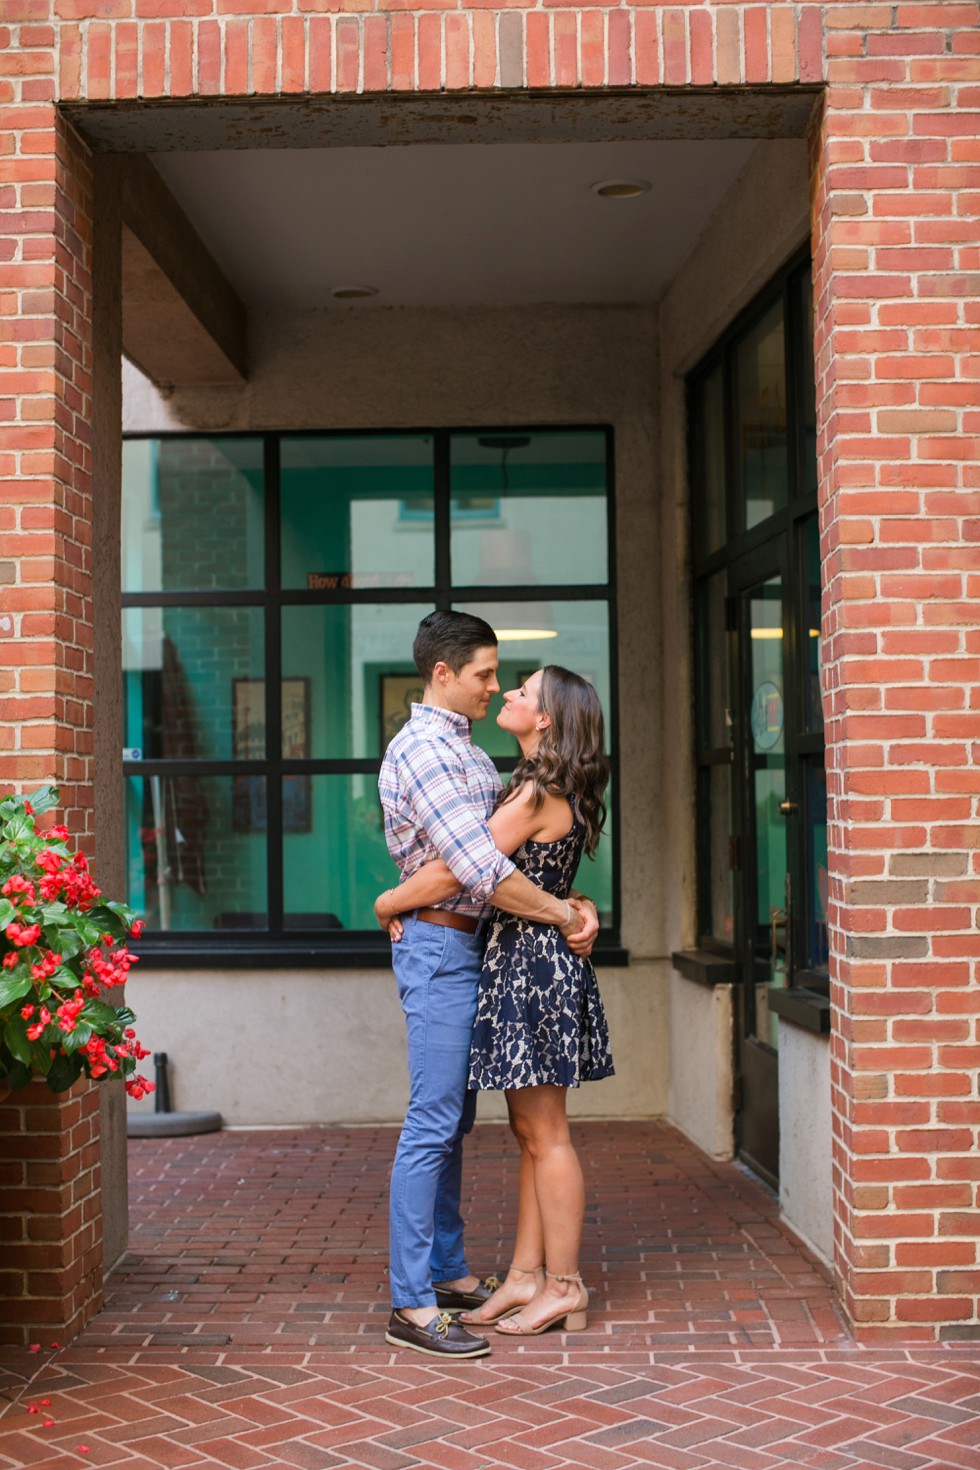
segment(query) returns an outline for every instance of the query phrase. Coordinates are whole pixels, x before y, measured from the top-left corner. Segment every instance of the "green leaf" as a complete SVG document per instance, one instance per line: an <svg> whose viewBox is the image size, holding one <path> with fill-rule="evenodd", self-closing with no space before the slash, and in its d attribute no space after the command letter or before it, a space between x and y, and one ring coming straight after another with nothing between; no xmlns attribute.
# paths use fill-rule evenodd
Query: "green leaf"
<svg viewBox="0 0 980 1470"><path fill-rule="evenodd" d="M75 920L75 930L80 938L84 948L90 948L98 944L103 931L99 926L93 923L86 917L78 916Z"/></svg>
<svg viewBox="0 0 980 1470"><path fill-rule="evenodd" d="M30 974L19 976L12 976L6 975L0 978L0 1007L4 1007L21 999L30 993L33 988L33 981Z"/></svg>
<svg viewBox="0 0 980 1470"><path fill-rule="evenodd" d="M40 815L58 806L60 802L60 791L58 787L48 785L39 788L27 798L36 814Z"/></svg>
<svg viewBox="0 0 980 1470"><path fill-rule="evenodd" d="M26 1034L26 1025L21 1018L17 1018L7 1023L4 1029L4 1041L11 1055L26 1066L30 1066L32 1061L32 1045L28 1040Z"/></svg>
<svg viewBox="0 0 980 1470"><path fill-rule="evenodd" d="M12 815L6 823L5 837L9 842L18 843L33 835L33 821L21 811Z"/></svg>
<svg viewBox="0 0 980 1470"><path fill-rule="evenodd" d="M80 1017L91 1024L93 1028L101 1032L106 1028L118 1024L119 1011L113 1006L94 999L88 999L80 1013Z"/></svg>
<svg viewBox="0 0 980 1470"><path fill-rule="evenodd" d="M75 1030L64 1035L62 1045L65 1051L71 1053L77 1051L86 1045L93 1035L93 1027L83 1024L78 1024Z"/></svg>
<svg viewBox="0 0 980 1470"><path fill-rule="evenodd" d="M13 1061L7 1069L6 1079L13 1092L17 1091L28 1085L32 1078L33 1073L32 1068L18 1061Z"/></svg>
<svg viewBox="0 0 980 1470"><path fill-rule="evenodd" d="M63 959L71 959L80 953L84 946L83 941L73 929L57 928L51 930L46 936L47 943L54 952L60 954Z"/></svg>
<svg viewBox="0 0 980 1470"><path fill-rule="evenodd" d="M56 901L38 906L37 912L38 919L44 926L55 925L64 920L69 911L64 903L60 901Z"/></svg>
<svg viewBox="0 0 980 1470"><path fill-rule="evenodd" d="M0 928L4 928L17 916L18 910L16 906L9 899L0 897Z"/></svg>
<svg viewBox="0 0 980 1470"><path fill-rule="evenodd" d="M138 916L135 910L120 902L111 901L104 904L103 907L118 917L120 923L125 933L131 929Z"/></svg>
<svg viewBox="0 0 980 1470"><path fill-rule="evenodd" d="M81 1073L83 1065L81 1058L76 1055L69 1055L59 1054L52 1059L51 1066L47 1074L48 1086L56 1093L66 1091L70 1088Z"/></svg>

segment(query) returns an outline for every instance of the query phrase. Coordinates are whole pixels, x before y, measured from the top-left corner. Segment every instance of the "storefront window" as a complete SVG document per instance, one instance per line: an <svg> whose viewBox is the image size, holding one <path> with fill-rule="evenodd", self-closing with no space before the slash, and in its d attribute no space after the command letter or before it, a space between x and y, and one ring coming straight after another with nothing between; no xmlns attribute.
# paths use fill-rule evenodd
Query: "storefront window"
<svg viewBox="0 0 980 1470"><path fill-rule="evenodd" d="M148 918L148 930L179 936L241 930L285 939L308 933L321 948L349 934L375 937L372 898L395 877L384 839L376 777L384 750L422 693L410 648L418 621L436 607L460 607L482 614L498 632L501 687L511 687L546 662L562 662L594 681L614 732L607 479L610 447L606 430L527 430L490 433L300 434L132 439L125 446L123 588L124 748L130 900ZM616 921L612 821L598 863L582 879L609 927ZM491 717L473 730L506 779L517 750Z"/></svg>

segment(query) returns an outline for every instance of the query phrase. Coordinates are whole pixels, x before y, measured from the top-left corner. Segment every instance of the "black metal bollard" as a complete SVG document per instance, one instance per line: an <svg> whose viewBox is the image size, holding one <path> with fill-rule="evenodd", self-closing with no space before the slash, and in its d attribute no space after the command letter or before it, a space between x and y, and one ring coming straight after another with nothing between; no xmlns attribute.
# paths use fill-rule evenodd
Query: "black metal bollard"
<svg viewBox="0 0 980 1470"><path fill-rule="evenodd" d="M167 1053L153 1053L153 1060L155 1071L155 1113L167 1113L171 1111L169 1090L168 1061Z"/></svg>

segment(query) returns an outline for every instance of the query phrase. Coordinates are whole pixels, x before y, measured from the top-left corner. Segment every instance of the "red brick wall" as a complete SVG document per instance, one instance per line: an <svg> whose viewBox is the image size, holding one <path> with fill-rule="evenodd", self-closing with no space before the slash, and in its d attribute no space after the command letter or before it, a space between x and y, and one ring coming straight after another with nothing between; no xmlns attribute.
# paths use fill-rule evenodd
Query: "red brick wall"
<svg viewBox="0 0 980 1470"><path fill-rule="evenodd" d="M63 816L80 841L91 836L92 621L91 608L91 259L90 178L87 151L72 132L57 122L50 100L54 87L51 49L31 49L51 27L27 26L7 30L12 47L0 56L0 124L3 134L2 235L0 239L0 380L4 434L0 443L0 569L0 610L12 620L0 645L0 694L4 700L0 730L0 785L25 789L49 780L63 787Z"/></svg>
<svg viewBox="0 0 980 1470"><path fill-rule="evenodd" d="M976 1335L980 1285L977 1139L980 1126L978 996L980 649L980 472L980 12L975 4L828 7L826 111L814 152L815 274L825 606L824 618L830 808L833 1049L838 1268L848 1309L867 1337L896 1332L905 1338Z"/></svg>
<svg viewBox="0 0 980 1470"><path fill-rule="evenodd" d="M980 430L980 11L977 4L660 4L456 6L387 0L5 0L0 78L7 174L0 200L8 230L0 263L0 308L17 332L0 347L0 372L13 402L2 454L0 612L13 611L20 659L0 670L0 687L22 718L0 750L0 780L20 783L54 773L84 794L90 751L87 504L88 232L85 154L53 125L53 100L326 92L827 83L826 104L813 143L814 233L827 686L838 1268L847 1307L866 1334L978 1335L980 980L977 973L980 633L977 629ZM14 558L23 558L14 583L2 581Z"/></svg>
<svg viewBox="0 0 980 1470"><path fill-rule="evenodd" d="M0 1344L63 1343L75 1335L101 1304L102 1258L101 1170L99 1138L99 1099L96 1085L82 1081L68 1093L55 1097L44 1082L36 1082L17 1094L0 1099Z"/></svg>

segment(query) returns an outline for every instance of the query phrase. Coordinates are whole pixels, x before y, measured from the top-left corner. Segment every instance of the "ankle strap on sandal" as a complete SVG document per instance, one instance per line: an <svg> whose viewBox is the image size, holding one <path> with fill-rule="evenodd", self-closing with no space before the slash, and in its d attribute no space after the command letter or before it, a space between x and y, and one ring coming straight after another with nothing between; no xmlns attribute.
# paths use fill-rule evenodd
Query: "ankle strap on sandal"
<svg viewBox="0 0 980 1470"><path fill-rule="evenodd" d="M546 1271L546 1276L553 1280L566 1283L569 1282L576 1282L580 1285L584 1284L581 1277L578 1273L572 1274L559 1274Z"/></svg>

